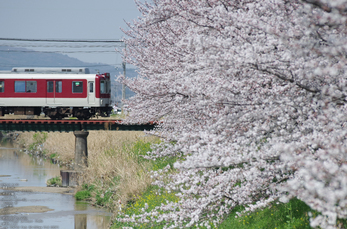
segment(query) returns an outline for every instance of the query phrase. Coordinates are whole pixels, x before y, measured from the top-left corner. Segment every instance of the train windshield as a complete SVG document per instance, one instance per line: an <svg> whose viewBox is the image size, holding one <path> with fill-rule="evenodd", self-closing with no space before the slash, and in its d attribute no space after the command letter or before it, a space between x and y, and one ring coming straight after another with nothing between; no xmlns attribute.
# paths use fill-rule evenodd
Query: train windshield
<svg viewBox="0 0 347 229"><path fill-rule="evenodd" d="M100 83L100 92L101 94L105 94L110 93L110 82L106 80L101 80Z"/></svg>

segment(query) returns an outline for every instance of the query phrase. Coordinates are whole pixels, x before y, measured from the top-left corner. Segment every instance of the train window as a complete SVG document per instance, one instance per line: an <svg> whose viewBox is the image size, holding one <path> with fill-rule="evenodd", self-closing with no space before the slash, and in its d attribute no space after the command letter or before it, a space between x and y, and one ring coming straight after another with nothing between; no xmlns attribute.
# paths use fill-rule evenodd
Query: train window
<svg viewBox="0 0 347 229"><path fill-rule="evenodd" d="M25 81L15 81L15 92L20 93L26 92L25 87Z"/></svg>
<svg viewBox="0 0 347 229"><path fill-rule="evenodd" d="M54 82L52 81L47 81L47 92L49 93L53 93Z"/></svg>
<svg viewBox="0 0 347 229"><path fill-rule="evenodd" d="M72 92L75 93L83 93L83 82L81 81L73 81L72 84Z"/></svg>
<svg viewBox="0 0 347 229"><path fill-rule="evenodd" d="M27 92L32 93L36 93L37 91L37 82L35 81L15 81L15 92L20 93Z"/></svg>
<svg viewBox="0 0 347 229"><path fill-rule="evenodd" d="M58 93L62 93L62 81L56 81L56 86L55 84L56 88L56 92Z"/></svg>
<svg viewBox="0 0 347 229"><path fill-rule="evenodd" d="M0 93L3 93L4 91L4 81L0 81Z"/></svg>
<svg viewBox="0 0 347 229"><path fill-rule="evenodd" d="M62 91L62 81L55 81L55 92L57 93L61 93ZM53 93L54 85L54 81L47 81L47 92L49 93Z"/></svg>
<svg viewBox="0 0 347 229"><path fill-rule="evenodd" d="M26 81L26 92L35 93L37 92L37 82L35 81Z"/></svg>
<svg viewBox="0 0 347 229"><path fill-rule="evenodd" d="M89 92L92 93L94 92L94 85L93 87L94 83L95 82L89 82Z"/></svg>

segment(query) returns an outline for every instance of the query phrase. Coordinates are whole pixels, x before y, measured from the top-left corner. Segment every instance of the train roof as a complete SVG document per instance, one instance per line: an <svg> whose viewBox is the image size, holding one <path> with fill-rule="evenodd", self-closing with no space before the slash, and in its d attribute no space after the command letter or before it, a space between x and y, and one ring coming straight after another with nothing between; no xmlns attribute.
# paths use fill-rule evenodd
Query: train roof
<svg viewBox="0 0 347 229"><path fill-rule="evenodd" d="M6 73L11 74L23 74L21 73L30 74L90 74L90 72L89 68L83 67L13 67L11 71L7 71ZM6 72L0 72L4 74Z"/></svg>
<svg viewBox="0 0 347 229"><path fill-rule="evenodd" d="M105 75L108 79L109 77L109 73L99 74L32 74L34 73L30 74L22 73L24 74L17 73L19 74L0 74L0 79L85 79L92 80L96 78L98 76Z"/></svg>

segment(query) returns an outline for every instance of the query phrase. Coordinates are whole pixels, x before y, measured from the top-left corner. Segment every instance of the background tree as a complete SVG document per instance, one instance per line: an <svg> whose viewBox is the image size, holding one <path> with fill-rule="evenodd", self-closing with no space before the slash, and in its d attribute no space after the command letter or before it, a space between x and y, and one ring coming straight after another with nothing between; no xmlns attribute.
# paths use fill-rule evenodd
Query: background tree
<svg viewBox="0 0 347 229"><path fill-rule="evenodd" d="M243 1L229 0L153 0L152 4L138 4L143 16L129 25L130 30L125 32L130 38L125 40L127 47L125 54L126 61L137 66L139 70L139 78L132 80L122 79L130 89L138 94L127 102L132 109L130 122L163 121L155 133L166 140L151 153L150 157L179 156L180 160L174 165L178 172L171 175L171 183L165 183L159 179L157 183L168 189L179 193L180 201L157 208L170 213L158 214L154 212L138 216L138 220L146 220L147 216L157 221L165 221L173 227L183 226L217 224L237 205L247 205L246 211L262 207L279 198L283 201L295 196L304 201L313 209L320 211L323 215L311 220L311 226L334 227L337 217L346 219L347 207L346 118L346 63L347 35L346 26L347 2L343 0L247 0Z"/></svg>

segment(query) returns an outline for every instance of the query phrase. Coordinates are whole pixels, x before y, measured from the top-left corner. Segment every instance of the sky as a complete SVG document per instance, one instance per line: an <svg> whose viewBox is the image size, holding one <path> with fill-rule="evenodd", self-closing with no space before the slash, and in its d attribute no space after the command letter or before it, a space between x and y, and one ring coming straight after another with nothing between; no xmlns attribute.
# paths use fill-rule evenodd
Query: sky
<svg viewBox="0 0 347 229"><path fill-rule="evenodd" d="M125 21L130 22L140 16L134 0L29 0L0 0L0 38L35 39L93 40L121 40L125 35L119 28L127 28ZM11 41L0 41L0 45L7 45L32 49L39 51L52 51L62 53L79 59L86 62L111 64L119 67L122 61L121 56L115 52L115 48L120 47L123 43L66 43Z"/></svg>

